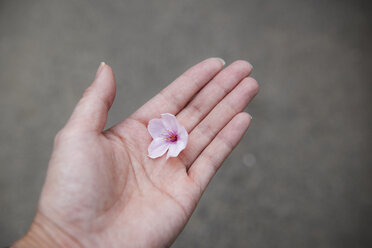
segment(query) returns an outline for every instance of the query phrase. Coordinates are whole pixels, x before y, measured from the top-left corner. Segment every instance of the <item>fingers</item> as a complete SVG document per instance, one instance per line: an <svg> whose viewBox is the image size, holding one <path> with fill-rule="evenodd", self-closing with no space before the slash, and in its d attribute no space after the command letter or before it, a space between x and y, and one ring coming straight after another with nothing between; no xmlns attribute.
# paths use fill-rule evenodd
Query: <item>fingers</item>
<svg viewBox="0 0 372 248"><path fill-rule="evenodd" d="M200 193L203 192L214 175L223 162L239 142L248 128L250 124L251 120L251 116L244 112L243 112L236 115L218 134L213 140L205 149L190 168L188 172L190 177L201 189Z"/></svg>
<svg viewBox="0 0 372 248"><path fill-rule="evenodd" d="M157 95L149 101L130 117L146 124L151 119L159 117L163 113L177 114L198 91L205 85L223 68L224 62L218 58L209 58L192 67L179 77L172 83L164 89Z"/></svg>
<svg viewBox="0 0 372 248"><path fill-rule="evenodd" d="M177 115L177 119L183 124L188 132L189 132L212 110L241 80L249 75L252 69L252 65L245 61L236 61L226 68L213 78L211 82L206 85L186 107Z"/></svg>
<svg viewBox="0 0 372 248"><path fill-rule="evenodd" d="M244 110L253 97L258 93L258 85L255 79L249 77L244 79L205 117L201 123L193 129L189 136L189 142L186 149L179 156L180 160L184 163L187 169L191 165L203 150L214 138L221 129L238 113Z"/></svg>
<svg viewBox="0 0 372 248"><path fill-rule="evenodd" d="M67 127L72 127L80 129L84 131L91 131L102 132L105 126L107 119L108 112L114 100L116 92L116 87L114 75L111 67L103 63L102 62L97 71L95 79L89 88L84 92L83 96L75 108L71 117L66 126Z"/></svg>

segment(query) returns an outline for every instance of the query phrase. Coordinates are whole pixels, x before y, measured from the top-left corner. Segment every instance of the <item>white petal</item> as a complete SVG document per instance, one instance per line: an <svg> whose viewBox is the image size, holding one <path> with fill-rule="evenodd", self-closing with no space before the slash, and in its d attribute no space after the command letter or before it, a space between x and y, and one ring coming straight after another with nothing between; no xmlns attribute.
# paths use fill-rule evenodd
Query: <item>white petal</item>
<svg viewBox="0 0 372 248"><path fill-rule="evenodd" d="M163 124L166 129L170 131L177 132L178 132L178 129L179 125L177 120L175 116L171 114L167 113L163 114L161 114Z"/></svg>
<svg viewBox="0 0 372 248"><path fill-rule="evenodd" d="M165 139L159 138L155 138L151 143L148 148L148 156L152 158L155 158L160 157L166 152L169 147L169 143L164 140Z"/></svg>
<svg viewBox="0 0 372 248"><path fill-rule="evenodd" d="M170 144L169 149L167 155L167 159L170 157L177 157L182 150L185 149L186 145L185 143L181 141L177 141L177 142Z"/></svg>
<svg viewBox="0 0 372 248"><path fill-rule="evenodd" d="M158 119L154 119L150 120L148 126L148 130L150 134L154 139L156 138L163 137L163 135L166 131L166 130L163 124L163 122L160 118Z"/></svg>
<svg viewBox="0 0 372 248"><path fill-rule="evenodd" d="M188 142L188 134L186 130L183 126L180 126L179 129L178 134L178 138L177 143L180 142L184 143L185 148Z"/></svg>

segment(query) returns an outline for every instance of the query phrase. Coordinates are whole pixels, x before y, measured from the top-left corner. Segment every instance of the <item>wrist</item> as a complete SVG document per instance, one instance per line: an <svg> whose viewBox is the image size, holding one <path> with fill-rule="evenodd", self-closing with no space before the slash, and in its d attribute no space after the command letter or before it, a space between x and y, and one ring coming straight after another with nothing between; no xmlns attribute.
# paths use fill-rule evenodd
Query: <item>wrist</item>
<svg viewBox="0 0 372 248"><path fill-rule="evenodd" d="M82 247L77 240L63 230L57 225L47 217L38 212L29 230L24 237L14 243L11 247L17 248L30 247L37 247L41 248L46 247Z"/></svg>

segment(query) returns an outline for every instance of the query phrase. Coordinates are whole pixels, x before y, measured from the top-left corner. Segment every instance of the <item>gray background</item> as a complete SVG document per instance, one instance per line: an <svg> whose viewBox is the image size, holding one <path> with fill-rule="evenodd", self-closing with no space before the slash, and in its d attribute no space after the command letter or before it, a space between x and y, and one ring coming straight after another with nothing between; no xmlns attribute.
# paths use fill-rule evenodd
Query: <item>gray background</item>
<svg viewBox="0 0 372 248"><path fill-rule="evenodd" d="M260 84L260 93L247 110L253 117L253 123L248 133L221 169L209 187L187 226L175 243L173 247L372 247L372 213L371 100L372 94L371 79L372 7L365 1L302 1L294 0L274 1L171 1L19 1L0 1L0 239L0 246L5 246L24 234L32 220L45 174L54 136L63 126L83 91L91 82L100 61L105 61L113 67L117 80L118 88L116 101L110 113L109 126L126 117L190 66L208 57L220 56L230 63L237 59L246 59L254 65L254 76Z"/></svg>

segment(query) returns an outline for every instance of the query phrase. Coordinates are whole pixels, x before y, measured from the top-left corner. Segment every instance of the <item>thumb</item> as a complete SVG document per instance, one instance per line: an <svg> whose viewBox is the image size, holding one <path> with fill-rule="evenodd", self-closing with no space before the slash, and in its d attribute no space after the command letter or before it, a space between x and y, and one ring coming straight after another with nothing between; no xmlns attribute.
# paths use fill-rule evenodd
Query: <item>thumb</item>
<svg viewBox="0 0 372 248"><path fill-rule="evenodd" d="M80 130L102 132L106 124L107 120L108 112L114 100L116 92L116 87L115 78L111 67L102 62L99 67L96 73L96 77L90 87L86 89L82 97L76 106L67 124L67 126L80 129Z"/></svg>

